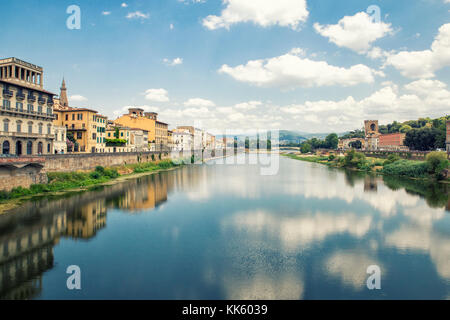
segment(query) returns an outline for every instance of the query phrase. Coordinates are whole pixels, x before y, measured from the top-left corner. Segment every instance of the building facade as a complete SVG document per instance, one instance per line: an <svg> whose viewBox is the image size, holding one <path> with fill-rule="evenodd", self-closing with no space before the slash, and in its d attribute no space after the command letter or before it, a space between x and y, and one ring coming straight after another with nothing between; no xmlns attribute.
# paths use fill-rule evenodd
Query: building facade
<svg viewBox="0 0 450 320"><path fill-rule="evenodd" d="M409 148L404 145L404 141L406 137L406 133L395 133L391 134L384 134L379 136L378 147L379 150L402 151L407 151L408 149Z"/></svg>
<svg viewBox="0 0 450 320"><path fill-rule="evenodd" d="M168 150L168 124L160 121L158 121L158 114L153 112L144 112L144 110L139 108L130 108L129 113L120 117L114 121L115 124L126 127L143 130L143 131L147 132L147 138L149 145L149 147L152 151L157 150Z"/></svg>
<svg viewBox="0 0 450 320"><path fill-rule="evenodd" d="M0 146L2 155L26 155L49 154L53 153L53 146L55 139L53 127L53 121L54 117L53 110L54 101L53 103L54 94L43 89L43 69L35 65L23 61L16 58L0 59Z"/></svg>
<svg viewBox="0 0 450 320"><path fill-rule="evenodd" d="M67 153L67 131L65 126L59 126L55 125L53 126L55 139L54 141L53 148L53 154L63 154Z"/></svg>
<svg viewBox="0 0 450 320"><path fill-rule="evenodd" d="M176 151L182 152L189 151L193 150L194 146L193 139L193 135L187 130L175 130L173 133L173 150Z"/></svg>

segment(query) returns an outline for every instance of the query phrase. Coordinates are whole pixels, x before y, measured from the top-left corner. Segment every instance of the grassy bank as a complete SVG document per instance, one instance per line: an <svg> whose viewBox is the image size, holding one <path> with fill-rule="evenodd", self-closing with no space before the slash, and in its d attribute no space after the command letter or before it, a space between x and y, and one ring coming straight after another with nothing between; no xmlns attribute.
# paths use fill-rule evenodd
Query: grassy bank
<svg viewBox="0 0 450 320"><path fill-rule="evenodd" d="M338 168L344 168L367 172L376 172L386 175L422 179L444 180L443 172L449 168L449 162L445 153L441 152L433 152L428 155L426 161L418 161L401 159L396 155L390 155L387 159L371 158L366 157L363 153L356 152L353 150L346 153L345 156L337 156L333 154L329 156L292 155L291 154L285 155L289 158L299 160L318 163Z"/></svg>
<svg viewBox="0 0 450 320"><path fill-rule="evenodd" d="M58 173L59 172L48 173L48 184L39 184L33 185L29 188L24 188L20 187L12 189L10 192L0 191L0 205L10 201L20 199L25 197L41 195L75 190L76 189L85 189L97 185L108 183L117 179L122 176L146 173L156 172L179 166L171 161L162 161L157 163L153 162L130 165L126 165L114 168L106 168L99 166L92 172L80 172Z"/></svg>

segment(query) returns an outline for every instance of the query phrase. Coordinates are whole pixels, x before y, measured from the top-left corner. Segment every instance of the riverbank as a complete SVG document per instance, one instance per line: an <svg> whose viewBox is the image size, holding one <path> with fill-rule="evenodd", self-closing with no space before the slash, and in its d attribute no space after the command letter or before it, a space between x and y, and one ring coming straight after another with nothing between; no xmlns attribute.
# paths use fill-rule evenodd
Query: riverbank
<svg viewBox="0 0 450 320"><path fill-rule="evenodd" d="M169 160L164 161L133 164L106 168L99 166L93 171L87 172L74 172L66 173L54 172L48 173L49 184L34 184L29 188L25 188L19 187L12 190L10 192L0 191L0 215L19 206L24 202L32 199L35 197L63 195L69 193L87 191L93 187L111 185L121 181L138 178L144 176L164 171L168 171L184 165L183 161L180 165Z"/></svg>
<svg viewBox="0 0 450 320"><path fill-rule="evenodd" d="M337 156L333 154L326 156L282 154L292 159L322 164L330 167L339 168L369 173L373 173L413 179L428 180L435 180L444 183L450 183L450 179L442 173L448 170L449 162L441 154L435 153L428 157L427 161L409 160L401 159L397 156L390 156L386 159L374 158L366 157L364 154L353 151L349 151L345 156Z"/></svg>

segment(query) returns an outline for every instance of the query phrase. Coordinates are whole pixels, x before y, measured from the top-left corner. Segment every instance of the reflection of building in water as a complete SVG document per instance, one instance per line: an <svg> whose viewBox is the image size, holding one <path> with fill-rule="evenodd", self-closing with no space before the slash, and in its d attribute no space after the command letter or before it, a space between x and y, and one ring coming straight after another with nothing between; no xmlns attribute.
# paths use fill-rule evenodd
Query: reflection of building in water
<svg viewBox="0 0 450 320"><path fill-rule="evenodd" d="M66 235L70 237L77 238L88 239L94 237L96 234L97 230L104 228L106 224L107 209L104 200L100 200L96 201L93 201L82 206L82 207L75 209L72 213L68 214L67 221L67 226Z"/></svg>
<svg viewBox="0 0 450 320"><path fill-rule="evenodd" d="M147 209L152 209L167 201L167 176L162 174L153 175L137 180L133 185L129 185L128 189L124 196L118 201L118 207L127 209L130 211L139 211Z"/></svg>
<svg viewBox="0 0 450 320"><path fill-rule="evenodd" d="M57 214L47 217L37 217L37 221L31 225L28 223L4 232L0 238L0 299L27 299L32 298L38 295L42 288L42 274L53 267L53 247L58 241L60 236L64 231L66 227L66 218L65 214Z"/></svg>
<svg viewBox="0 0 450 320"><path fill-rule="evenodd" d="M375 177L367 175L365 176L364 185L364 191L367 192L377 192L378 189L376 177Z"/></svg>

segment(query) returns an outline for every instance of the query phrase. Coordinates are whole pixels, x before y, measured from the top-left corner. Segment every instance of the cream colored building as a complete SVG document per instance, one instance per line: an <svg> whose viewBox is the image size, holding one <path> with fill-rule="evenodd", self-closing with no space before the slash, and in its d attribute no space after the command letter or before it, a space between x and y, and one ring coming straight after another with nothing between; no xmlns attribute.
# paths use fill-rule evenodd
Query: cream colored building
<svg viewBox="0 0 450 320"><path fill-rule="evenodd" d="M53 100L54 94L43 89L43 68L16 58L0 59L0 146L2 154L26 155L49 154L53 153L54 148L53 146L55 139L53 127Z"/></svg>
<svg viewBox="0 0 450 320"><path fill-rule="evenodd" d="M56 154L66 154L67 152L67 130L65 126L58 126L54 125L53 127L54 133L55 138L53 146L53 153Z"/></svg>

